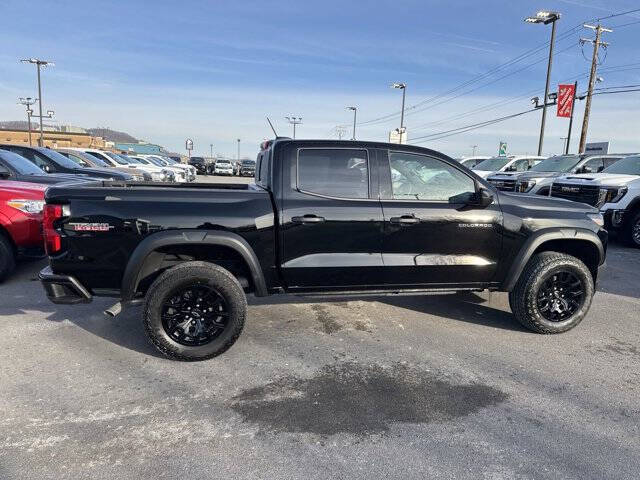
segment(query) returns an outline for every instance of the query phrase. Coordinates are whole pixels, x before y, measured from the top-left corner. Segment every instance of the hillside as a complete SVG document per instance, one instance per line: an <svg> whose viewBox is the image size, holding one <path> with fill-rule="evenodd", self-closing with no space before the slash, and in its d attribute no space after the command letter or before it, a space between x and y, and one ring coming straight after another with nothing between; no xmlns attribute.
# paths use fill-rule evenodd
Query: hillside
<svg viewBox="0 0 640 480"><path fill-rule="evenodd" d="M107 128L95 127L97 128L92 128L86 130L93 136L98 136L103 138L107 141L122 143L137 143L139 140L125 132L118 131Z"/></svg>

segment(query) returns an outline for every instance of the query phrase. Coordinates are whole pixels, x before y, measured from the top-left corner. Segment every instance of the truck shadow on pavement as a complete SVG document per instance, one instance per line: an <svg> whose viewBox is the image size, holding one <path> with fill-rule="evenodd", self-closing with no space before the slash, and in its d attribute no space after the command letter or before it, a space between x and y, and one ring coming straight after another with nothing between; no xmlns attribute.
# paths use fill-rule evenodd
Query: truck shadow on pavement
<svg viewBox="0 0 640 480"><path fill-rule="evenodd" d="M392 296L333 296L329 297L284 295L264 298L249 297L249 305L304 304L339 303L345 303L356 300L367 302L377 302L419 313L467 323L512 331L531 333L519 324L511 312L502 310L486 305L489 301L476 293L466 292L442 295Z"/></svg>

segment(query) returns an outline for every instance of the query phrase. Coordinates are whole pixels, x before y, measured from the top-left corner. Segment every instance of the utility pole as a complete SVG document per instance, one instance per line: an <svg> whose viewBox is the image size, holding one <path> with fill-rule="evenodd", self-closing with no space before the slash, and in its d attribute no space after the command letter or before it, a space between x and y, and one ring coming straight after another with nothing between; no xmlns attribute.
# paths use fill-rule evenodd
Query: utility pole
<svg viewBox="0 0 640 480"><path fill-rule="evenodd" d="M353 106L350 106L346 109L353 111L353 127L352 140L356 141L356 121L357 111L357 107Z"/></svg>
<svg viewBox="0 0 640 480"><path fill-rule="evenodd" d="M237 159L239 162L240 158L240 144L241 140L239 137L237 140Z"/></svg>
<svg viewBox="0 0 640 480"><path fill-rule="evenodd" d="M476 152L476 150L478 147L478 145L473 145L471 146L472 150L472 156L475 156Z"/></svg>
<svg viewBox="0 0 640 480"><path fill-rule="evenodd" d="M569 124L566 145L564 153L566 155L568 155L570 146L572 132L572 128L575 109L576 105L577 95L578 82L575 80L574 87L574 93L572 107Z"/></svg>
<svg viewBox="0 0 640 480"><path fill-rule="evenodd" d="M586 142L593 91L596 82L597 64L597 59L598 51L600 46L607 47L608 43L601 41L601 34L604 32L612 32L612 29L610 29L603 27L599 24L595 26L584 24L584 27L594 30L596 35L595 40L585 39L580 39L580 43L593 43L593 55L591 65L590 76L584 114L578 153L584 153Z"/></svg>
<svg viewBox="0 0 640 480"><path fill-rule="evenodd" d="M535 17L527 17L524 22L537 24L541 23L545 25L551 23L552 27L547 70L546 79L545 92L543 100L543 108L538 149L538 156L542 155L545 127L546 123L547 101L549 93L553 54L554 43L555 41L556 23L560 18L560 13L556 12L542 11L538 11Z"/></svg>
<svg viewBox="0 0 640 480"><path fill-rule="evenodd" d="M288 116L284 118L289 122L289 123L293 125L293 139L297 138L296 137L296 125L301 124L302 124L302 117Z"/></svg>
<svg viewBox="0 0 640 480"><path fill-rule="evenodd" d="M19 103L26 106L27 117L28 119L28 131L29 145L32 146L31 121L31 116L33 113L33 109L32 111L31 107L37 100L30 97L19 97Z"/></svg>
<svg viewBox="0 0 640 480"><path fill-rule="evenodd" d="M213 144L210 144L210 158L213 158Z"/></svg>
<svg viewBox="0 0 640 480"><path fill-rule="evenodd" d="M42 103L41 76L41 67L52 66L56 65L52 62L46 61L35 58L31 58L29 59L25 59L19 60L23 63L28 63L35 64L37 68L38 98L39 109L40 129L39 146L42 147L44 146L43 135L43 124Z"/></svg>

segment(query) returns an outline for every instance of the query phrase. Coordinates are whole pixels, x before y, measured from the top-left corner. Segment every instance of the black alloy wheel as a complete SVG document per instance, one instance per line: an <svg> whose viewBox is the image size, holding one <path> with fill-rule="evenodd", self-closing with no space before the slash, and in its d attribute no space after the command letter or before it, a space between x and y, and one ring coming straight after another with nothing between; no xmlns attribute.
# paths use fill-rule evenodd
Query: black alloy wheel
<svg viewBox="0 0 640 480"><path fill-rule="evenodd" d="M573 315L582 308L585 300L585 290L581 280L577 276L570 272L566 271L559 271L551 274L545 279L539 289L537 297L537 306L541 315L547 320L554 322L560 322L565 320Z"/></svg>
<svg viewBox="0 0 640 480"><path fill-rule="evenodd" d="M143 314L143 321L147 335L156 348L165 356L179 360L192 361L209 359L221 354L233 345L241 334L244 324L247 306L245 293L237 278L229 271L218 265L201 261L189 261L177 265L164 271L152 284L146 292Z"/></svg>
<svg viewBox="0 0 640 480"><path fill-rule="evenodd" d="M635 218L635 223L632 225L631 236L632 241L637 245L635 246L640 246L640 216L639 216Z"/></svg>
<svg viewBox="0 0 640 480"><path fill-rule="evenodd" d="M195 284L179 288L169 296L162 306L162 324L169 337L181 345L190 346L199 346L209 344L224 331L229 313L224 298L211 286L203 284Z"/></svg>

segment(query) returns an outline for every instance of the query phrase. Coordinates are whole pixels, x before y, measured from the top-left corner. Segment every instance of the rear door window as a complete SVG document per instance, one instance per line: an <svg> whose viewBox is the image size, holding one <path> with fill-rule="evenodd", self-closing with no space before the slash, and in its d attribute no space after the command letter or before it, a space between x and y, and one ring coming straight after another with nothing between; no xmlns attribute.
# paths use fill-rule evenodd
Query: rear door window
<svg viewBox="0 0 640 480"><path fill-rule="evenodd" d="M317 149L310 148L299 150L297 168L298 172L297 185L299 190L303 192L338 198L365 199L369 197L368 186L368 158L366 150L352 149Z"/></svg>

